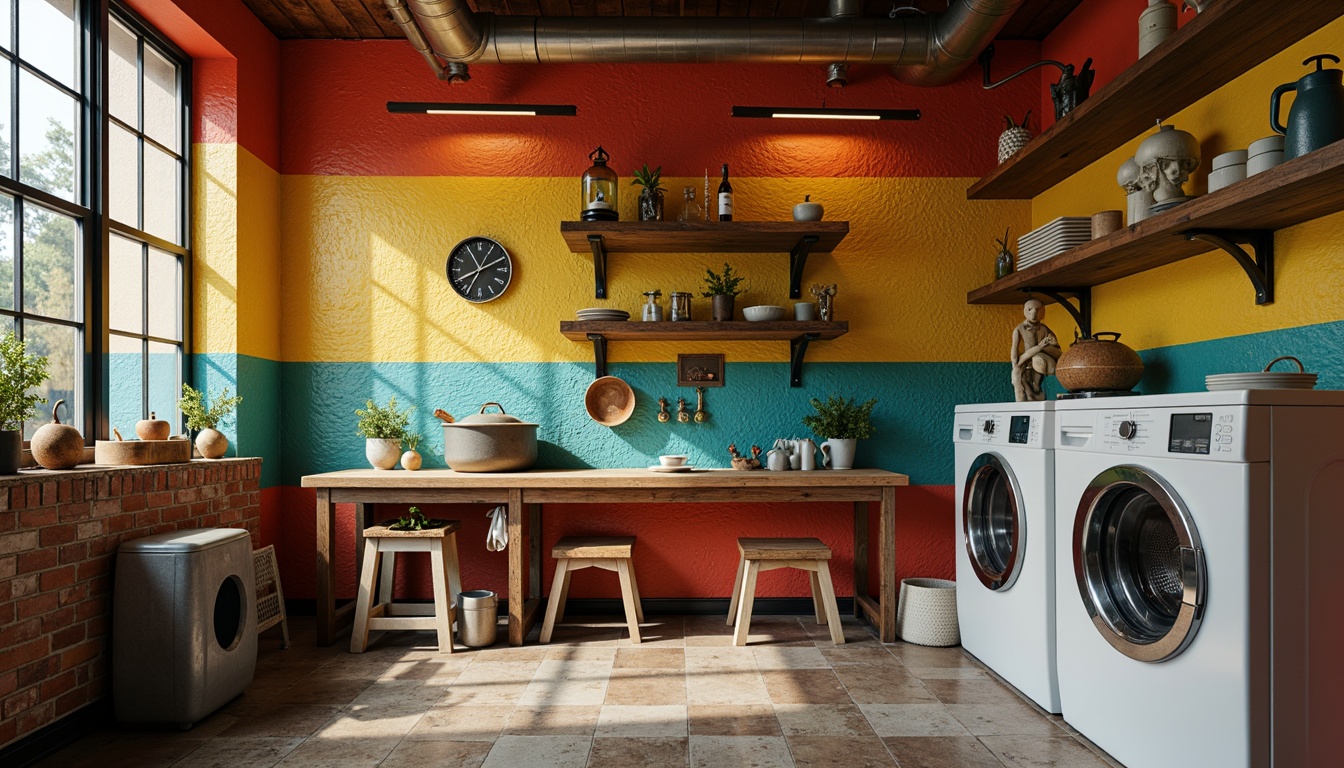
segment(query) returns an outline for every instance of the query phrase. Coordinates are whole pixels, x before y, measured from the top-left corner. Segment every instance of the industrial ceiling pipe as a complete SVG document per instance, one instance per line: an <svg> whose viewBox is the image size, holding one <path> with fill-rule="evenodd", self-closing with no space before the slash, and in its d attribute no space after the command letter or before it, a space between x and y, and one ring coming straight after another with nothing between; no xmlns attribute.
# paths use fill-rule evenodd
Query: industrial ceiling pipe
<svg viewBox="0 0 1344 768"><path fill-rule="evenodd" d="M704 63L870 63L891 65L895 77L914 85L941 85L954 79L998 33L1023 0L953 0L946 13L893 19L851 16L855 0L833 0L831 10L847 15L831 18L579 17L500 16L473 12L464 0L384 0L412 43L425 57L456 63L622 63L645 62ZM442 61L432 61L436 76L444 77Z"/></svg>

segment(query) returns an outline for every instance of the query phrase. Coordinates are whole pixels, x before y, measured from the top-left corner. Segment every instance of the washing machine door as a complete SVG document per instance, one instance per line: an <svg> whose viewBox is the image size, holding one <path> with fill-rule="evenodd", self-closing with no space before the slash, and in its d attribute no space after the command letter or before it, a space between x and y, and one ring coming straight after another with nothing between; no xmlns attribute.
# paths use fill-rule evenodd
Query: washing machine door
<svg viewBox="0 0 1344 768"><path fill-rule="evenodd" d="M1204 558L1197 529L1186 507L1167 483L1146 469L1129 465L1113 467L1098 475L1087 487L1078 506L1073 533L1073 564L1082 599L1098 631L1113 647L1130 658L1146 662L1161 662L1179 655L1195 638L1201 619L1207 591Z"/></svg>
<svg viewBox="0 0 1344 768"><path fill-rule="evenodd" d="M998 453L988 452L977 457L970 467L966 478L962 509L964 542L972 568L985 587L992 590L1007 590L1013 585L1021 571L1026 532L1019 484L1009 464Z"/></svg>

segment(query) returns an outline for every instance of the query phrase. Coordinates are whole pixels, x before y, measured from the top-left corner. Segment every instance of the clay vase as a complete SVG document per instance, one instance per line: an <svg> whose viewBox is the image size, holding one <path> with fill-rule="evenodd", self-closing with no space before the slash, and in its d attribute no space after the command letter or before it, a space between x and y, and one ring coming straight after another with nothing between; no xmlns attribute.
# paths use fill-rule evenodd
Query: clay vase
<svg viewBox="0 0 1344 768"><path fill-rule="evenodd" d="M223 457L227 451L229 443L227 437L221 432L213 428L207 428L200 430L194 442L197 450L204 459L215 459Z"/></svg>
<svg viewBox="0 0 1344 768"><path fill-rule="evenodd" d="M1078 338L1058 360L1055 375L1062 387L1072 392L1085 391L1130 391L1140 381L1144 370L1143 362L1134 350L1119 342L1120 333L1096 332L1089 338Z"/></svg>
<svg viewBox="0 0 1344 768"><path fill-rule="evenodd" d="M157 419L155 412L151 412L149 418L136 422L135 433L140 440L168 440L171 433L171 424L167 421Z"/></svg>
<svg viewBox="0 0 1344 768"><path fill-rule="evenodd" d="M74 468L83 459L84 449L84 440L78 429L70 425L60 423L57 410L66 402L58 399L52 410L52 422L39 428L34 434L29 444L35 461L44 468L59 470Z"/></svg>
<svg viewBox="0 0 1344 768"><path fill-rule="evenodd" d="M366 438L366 458L374 469L392 469L396 467L401 456L401 441L397 439L382 439Z"/></svg>

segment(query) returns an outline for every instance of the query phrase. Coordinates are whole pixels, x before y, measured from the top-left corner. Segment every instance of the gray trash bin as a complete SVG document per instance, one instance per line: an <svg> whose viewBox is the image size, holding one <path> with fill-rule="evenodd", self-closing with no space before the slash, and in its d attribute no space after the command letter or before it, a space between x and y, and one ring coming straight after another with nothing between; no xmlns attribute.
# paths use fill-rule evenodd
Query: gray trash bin
<svg viewBox="0 0 1344 768"><path fill-rule="evenodd" d="M463 645L470 647L488 647L496 642L498 619L498 601L495 592L484 590L462 592L458 596L459 614L458 618L459 638Z"/></svg>
<svg viewBox="0 0 1344 768"><path fill-rule="evenodd" d="M181 531L121 543L114 574L112 687L116 717L122 723L163 723L189 727L243 692L254 678L257 649L254 573L250 537L246 530L222 528Z"/></svg>

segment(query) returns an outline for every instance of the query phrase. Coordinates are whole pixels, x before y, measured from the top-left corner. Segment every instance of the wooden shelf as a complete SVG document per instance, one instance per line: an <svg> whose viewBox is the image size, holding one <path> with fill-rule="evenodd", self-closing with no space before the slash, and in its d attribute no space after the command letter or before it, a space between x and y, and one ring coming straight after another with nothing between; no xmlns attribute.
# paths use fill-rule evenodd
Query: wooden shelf
<svg viewBox="0 0 1344 768"><path fill-rule="evenodd" d="M561 321L561 332L566 338L578 342L593 342L596 378L607 375L607 342L612 341L788 341L790 345L790 386L801 387L801 367L809 344L813 341L834 339L848 332L848 321L823 322L809 321L750 322L746 321L716 322L698 321L668 322L619 321L615 322Z"/></svg>
<svg viewBox="0 0 1344 768"><path fill-rule="evenodd" d="M1210 243L1188 238L1187 233L1196 232L1246 235L1248 239L1344 210L1344 185L1339 181L1344 170L1344 141L1340 141L1210 194L1073 249L968 293L969 304L1014 304L1024 301L1023 291L1032 288L1068 293L1122 278L1210 251ZM1268 271L1272 298L1272 262ZM1257 247L1257 259L1266 256ZM1272 250L1272 236L1266 240Z"/></svg>
<svg viewBox="0 0 1344 768"><path fill-rule="evenodd" d="M561 233L571 251L577 253L592 253L594 261L596 298L607 298L606 277L607 255L615 253L757 253L772 252L789 254L789 298L800 298L802 274L809 252L831 252L849 232L848 222L577 222L561 222Z"/></svg>
<svg viewBox="0 0 1344 768"><path fill-rule="evenodd" d="M1218 0L1159 46L967 190L969 199L1031 199L1153 127L1157 119L1166 119L1314 31L1344 14L1344 2L1266 2L1262 0ZM1200 134L1217 126L1177 126ZM1265 92L1262 103L1250 105L1263 112L1271 94Z"/></svg>

